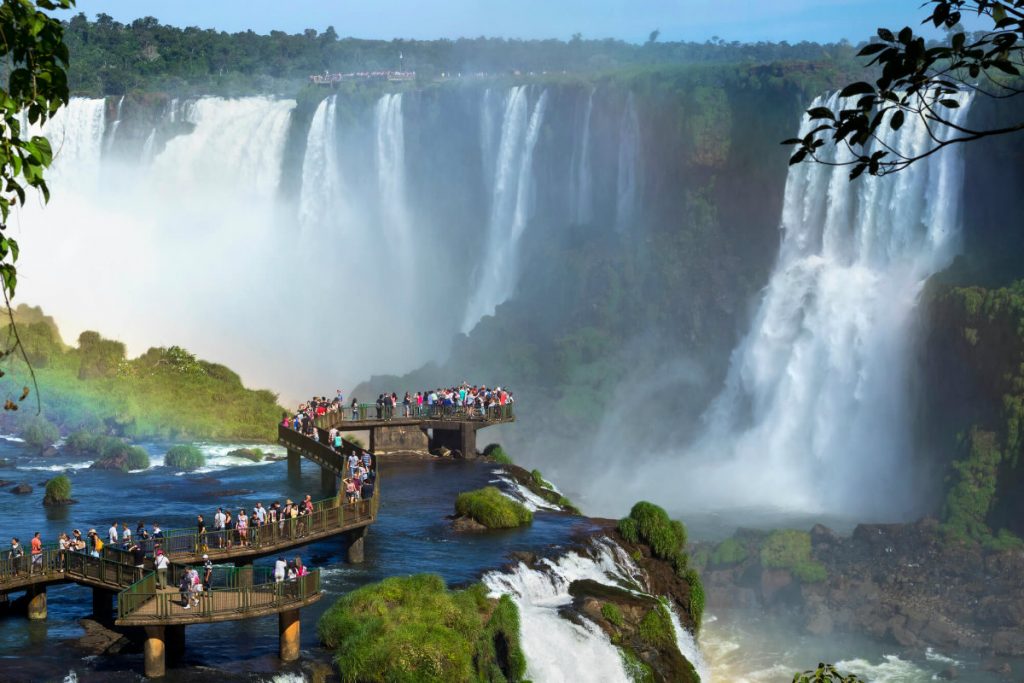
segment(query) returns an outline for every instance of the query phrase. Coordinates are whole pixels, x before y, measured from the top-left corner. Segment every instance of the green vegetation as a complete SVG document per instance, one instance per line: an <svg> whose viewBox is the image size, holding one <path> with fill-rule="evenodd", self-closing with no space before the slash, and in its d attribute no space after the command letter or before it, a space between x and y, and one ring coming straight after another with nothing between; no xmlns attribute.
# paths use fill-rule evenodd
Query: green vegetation
<svg viewBox="0 0 1024 683"><path fill-rule="evenodd" d="M360 449L365 450L367 449L363 441L359 437L352 435L345 435L343 438L347 441L353 444Z"/></svg>
<svg viewBox="0 0 1024 683"><path fill-rule="evenodd" d="M685 526L679 521L670 519L664 509L649 502L642 501L634 504L629 516L620 520L618 524L618 530L626 540L632 543L643 543L649 546L654 556L672 563L678 574L682 575L687 567L687 557L685 551L687 536Z"/></svg>
<svg viewBox="0 0 1024 683"><path fill-rule="evenodd" d="M53 445L60 437L59 429L44 417L33 415L22 421L19 431L20 436L25 440L26 445L37 450L41 451Z"/></svg>
<svg viewBox="0 0 1024 683"><path fill-rule="evenodd" d="M675 647L675 631L666 607L659 603L646 614L639 624L638 633L642 641L653 647L660 649Z"/></svg>
<svg viewBox="0 0 1024 683"><path fill-rule="evenodd" d="M766 539L761 547L760 558L763 567L789 570L796 578L805 583L823 582L827 577L827 570L822 564L812 559L810 533L796 530L779 530L771 533Z"/></svg>
<svg viewBox="0 0 1024 683"><path fill-rule="evenodd" d="M503 528L511 528L531 523L533 517L532 512L520 503L505 496L495 487L488 486L477 490L460 493L456 500L455 509L458 515L469 517L490 529Z"/></svg>
<svg viewBox="0 0 1024 683"><path fill-rule="evenodd" d="M641 660L630 648L624 647L620 647L619 652L622 659L624 668L631 683L655 683L657 679L652 668L646 663Z"/></svg>
<svg viewBox="0 0 1024 683"><path fill-rule="evenodd" d="M45 493L43 501L43 505L53 505L65 503L71 500L72 485L70 479L65 475L61 474L47 481L45 488Z"/></svg>
<svg viewBox="0 0 1024 683"><path fill-rule="evenodd" d="M620 628L624 625L624 621L622 613L620 609L615 603L603 603L600 610L602 615L608 622L617 627Z"/></svg>
<svg viewBox="0 0 1024 683"><path fill-rule="evenodd" d="M533 469L530 474L532 480L537 486L549 489L553 488L551 484L544 479L541 472L537 469Z"/></svg>
<svg viewBox="0 0 1024 683"><path fill-rule="evenodd" d="M201 450L192 445L181 444L172 447L166 454L164 464L169 467L182 471L188 472L193 471L205 465L205 457Z"/></svg>
<svg viewBox="0 0 1024 683"><path fill-rule="evenodd" d="M53 322L36 309L20 306L14 312L22 342L34 366L39 385L43 417L66 434L82 430L97 433L113 433L125 437L169 440L212 439L273 440L281 411L274 393L245 389L238 375L224 366L200 360L180 347L152 348L134 360L126 357L122 343L104 339L94 332L83 332L76 347L65 347ZM26 369L17 367L0 380L0 392L18 393L28 381ZM0 336L10 336L9 327Z"/></svg>
<svg viewBox="0 0 1024 683"><path fill-rule="evenodd" d="M710 557L710 562L714 565L720 567L732 566L741 562L747 558L748 552L744 543L734 537L729 537L716 546Z"/></svg>
<svg viewBox="0 0 1024 683"><path fill-rule="evenodd" d="M65 443L66 448L70 451L76 453L90 455L95 458L94 468L111 469L120 469L125 472L146 469L150 466L148 453L142 447L129 445L123 439L107 435L99 435L83 430L70 434Z"/></svg>
<svg viewBox="0 0 1024 683"><path fill-rule="evenodd" d="M683 578L688 582L690 589L690 613L692 617L697 631L699 632L702 624L702 619L706 600L702 582L699 573L696 569L691 567L686 570Z"/></svg>
<svg viewBox="0 0 1024 683"><path fill-rule="evenodd" d="M998 290L975 287L951 288L936 296L932 304L938 317L946 323L936 344L949 358L944 362L954 362L969 370L968 392L973 392L968 407L956 403L951 413L932 416L941 446L955 442L949 469L948 486L942 511L943 529L949 539L964 542L977 542L992 550L1016 549L1023 544L1011 530L1022 531L1021 512L1024 508L1013 493L1024 469L1024 301L1024 280ZM953 391L965 393L958 385Z"/></svg>
<svg viewBox="0 0 1024 683"><path fill-rule="evenodd" d="M254 462L261 462L266 456L262 449L256 448L242 448L230 451L227 455L235 457L245 458Z"/></svg>
<svg viewBox="0 0 1024 683"><path fill-rule="evenodd" d="M492 443L486 447L483 452L484 455L493 458L496 463L504 465L512 465L513 463L512 459L507 454L502 447L502 446L496 443Z"/></svg>
<svg viewBox="0 0 1024 683"><path fill-rule="evenodd" d="M515 604L506 596L497 601L487 599L487 589L480 583L460 591L449 591L439 576L423 574L406 577L395 577L362 587L341 597L320 619L318 630L324 644L335 651L335 660L342 681L509 683L522 681L526 663L519 642L519 618Z"/></svg>

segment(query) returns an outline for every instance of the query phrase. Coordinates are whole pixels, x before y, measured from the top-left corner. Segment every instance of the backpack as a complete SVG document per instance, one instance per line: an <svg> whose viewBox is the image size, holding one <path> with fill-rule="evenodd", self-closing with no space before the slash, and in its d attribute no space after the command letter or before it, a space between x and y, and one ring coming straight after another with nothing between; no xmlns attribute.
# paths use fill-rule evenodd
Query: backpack
<svg viewBox="0 0 1024 683"><path fill-rule="evenodd" d="M104 546L104 544L102 540L97 536L96 535L95 542L95 550L99 552L103 550Z"/></svg>

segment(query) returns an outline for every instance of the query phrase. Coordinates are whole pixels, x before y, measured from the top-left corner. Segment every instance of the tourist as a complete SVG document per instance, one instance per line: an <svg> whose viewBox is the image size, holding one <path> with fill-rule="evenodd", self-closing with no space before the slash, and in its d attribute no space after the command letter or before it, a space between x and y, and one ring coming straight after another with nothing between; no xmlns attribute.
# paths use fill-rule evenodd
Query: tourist
<svg viewBox="0 0 1024 683"><path fill-rule="evenodd" d="M119 541L118 529L116 521L112 523L108 530L108 538L110 546L117 546Z"/></svg>
<svg viewBox="0 0 1024 683"><path fill-rule="evenodd" d="M170 565L169 558L164 554L162 550L157 550L155 554L155 559L154 563L157 575L156 580L156 586L158 590L167 589L167 572Z"/></svg>
<svg viewBox="0 0 1024 683"><path fill-rule="evenodd" d="M367 478L360 488L360 496L362 500L368 500L372 498L375 486L375 478L371 476Z"/></svg>
<svg viewBox="0 0 1024 683"><path fill-rule="evenodd" d="M204 552L208 549L207 542L207 533L203 515L199 514L197 517L197 548L199 552Z"/></svg>
<svg viewBox="0 0 1024 683"><path fill-rule="evenodd" d="M133 564L136 570L135 579L137 582L143 578L145 558L145 553L144 549L134 542L129 549L132 556Z"/></svg>
<svg viewBox="0 0 1024 683"><path fill-rule="evenodd" d="M229 549L233 546L234 536L234 531L235 523L231 514L230 510L225 510L225 523L224 534L226 541L227 548Z"/></svg>
<svg viewBox="0 0 1024 683"><path fill-rule="evenodd" d="M267 510L263 507L261 501L256 504L255 512L257 520L257 525L261 527L266 524L267 518Z"/></svg>
<svg viewBox="0 0 1024 683"><path fill-rule="evenodd" d="M191 609L190 598L192 587L189 570L181 573L181 578L178 586L181 602L181 607L184 609Z"/></svg>
<svg viewBox="0 0 1024 683"><path fill-rule="evenodd" d="M407 390L402 401L403 409L403 417L411 417L411 411L412 399L410 394Z"/></svg>
<svg viewBox="0 0 1024 683"><path fill-rule="evenodd" d="M297 569L294 560L288 562L286 572L286 577L288 581L294 581L297 577Z"/></svg>
<svg viewBox="0 0 1024 683"><path fill-rule="evenodd" d="M31 541L31 558L30 573L41 572L43 571L43 553L42 544L39 531L35 532Z"/></svg>
<svg viewBox="0 0 1024 683"><path fill-rule="evenodd" d="M144 521L139 520L136 530L136 539L140 542L144 542L149 539L149 535L145 527Z"/></svg>
<svg viewBox="0 0 1024 683"><path fill-rule="evenodd" d="M154 522L153 529L152 537L154 542L163 541L163 533L159 524Z"/></svg>
<svg viewBox="0 0 1024 683"><path fill-rule="evenodd" d="M347 461L349 472L350 477L355 477L357 468L359 463L359 456L354 452L349 454Z"/></svg>
<svg viewBox="0 0 1024 683"><path fill-rule="evenodd" d="M356 490L354 480L352 477L347 477L343 479L346 501L349 504L354 503L356 498Z"/></svg>
<svg viewBox="0 0 1024 683"><path fill-rule="evenodd" d="M86 543L82 537L81 531L78 529L74 529L73 532L72 545L73 545L72 549L77 552L83 552L86 548Z"/></svg>
<svg viewBox="0 0 1024 683"><path fill-rule="evenodd" d="M278 583L285 581L286 571L286 563L283 557L278 557L274 566L274 581Z"/></svg>
<svg viewBox="0 0 1024 683"><path fill-rule="evenodd" d="M61 533L58 539L58 546L60 550L65 551L69 550L73 550L72 543L71 539L66 532L61 532Z"/></svg>
<svg viewBox="0 0 1024 683"><path fill-rule="evenodd" d="M359 406L356 398L354 396L351 402L351 410L352 420L359 420Z"/></svg>
<svg viewBox="0 0 1024 683"><path fill-rule="evenodd" d="M20 573L21 561L24 554L23 549L18 538L16 537L12 537L10 545L9 558L16 576Z"/></svg>
<svg viewBox="0 0 1024 683"><path fill-rule="evenodd" d="M198 605L200 601L200 597L203 589L203 585L198 571L193 567L187 571L190 584L190 597L192 605Z"/></svg>
<svg viewBox="0 0 1024 683"><path fill-rule="evenodd" d="M103 547L103 543L95 529L90 529L88 533L90 544L90 553L91 557L100 558Z"/></svg>
<svg viewBox="0 0 1024 683"><path fill-rule="evenodd" d="M212 587L213 569L213 564L208 555L204 553L203 558L204 563L203 582L203 586L206 593L207 597L211 597L209 593Z"/></svg>
<svg viewBox="0 0 1024 683"><path fill-rule="evenodd" d="M248 535L248 518L245 513L244 509L240 509L237 516L236 528L238 532L239 540L239 545L243 547L247 545Z"/></svg>
<svg viewBox="0 0 1024 683"><path fill-rule="evenodd" d="M214 525L215 533L217 536L217 540L218 548L224 548L224 536L226 517L223 508L218 507L214 520Z"/></svg>
<svg viewBox="0 0 1024 683"><path fill-rule="evenodd" d="M296 556L294 561L294 565L296 572L296 577L300 577L307 576L308 572L303 564L300 556Z"/></svg>
<svg viewBox="0 0 1024 683"><path fill-rule="evenodd" d="M122 531L121 535L123 548L128 549L133 545L132 540L132 536L130 528L128 522L122 522Z"/></svg>
<svg viewBox="0 0 1024 683"><path fill-rule="evenodd" d="M376 416L378 420L382 419L384 412L384 395L380 393L376 402Z"/></svg>
<svg viewBox="0 0 1024 683"><path fill-rule="evenodd" d="M334 434L332 438L332 442L333 446L336 451L341 452L343 445L343 438L340 432L334 430Z"/></svg>

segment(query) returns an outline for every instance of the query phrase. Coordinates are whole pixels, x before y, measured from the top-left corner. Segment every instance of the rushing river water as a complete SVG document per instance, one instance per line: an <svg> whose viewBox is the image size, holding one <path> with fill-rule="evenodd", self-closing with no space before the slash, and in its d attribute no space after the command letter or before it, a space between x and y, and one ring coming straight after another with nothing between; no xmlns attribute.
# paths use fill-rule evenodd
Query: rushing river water
<svg viewBox="0 0 1024 683"><path fill-rule="evenodd" d="M451 585L466 584L508 563L508 553L519 550L555 554L592 526L588 520L540 510L532 525L523 529L483 534L452 533L447 521L456 493L496 481L495 466L462 462L430 461L383 465L381 515L366 539L365 564L345 564L345 543L338 538L312 544L299 550L306 564L322 568L324 599L302 611L302 659L328 659L330 655L319 646L315 626L318 618L338 596L361 585L394 575L436 571ZM60 454L46 459L29 455L17 442L0 441L0 457L14 461L15 468L0 469L0 479L29 482L36 491L23 497L1 492L3 535L27 539L39 529L45 541L53 541L61 531L94 527L104 534L111 521L158 523L165 529L193 526L197 512L211 516L218 505L237 506L320 494L319 471L306 462L300 479L288 479L285 462L252 463L225 455L236 445L201 444L209 461L200 473L176 474L161 466L166 445L147 444L154 464L149 470L130 474L88 469L89 461ZM795 669L812 667L821 657L844 661L867 680L912 683L929 680L951 666L963 681L994 681L1002 679L980 672L979 661L932 652L906 653L859 638L814 639L798 636L796 626L745 613L722 613L708 619L701 643L707 665L704 678L719 681L789 681ZM48 588L48 620L34 623L17 616L6 617L0 630L0 681L141 681L141 654L91 657L73 644L84 633L78 621L91 613L90 589L71 584ZM270 681L296 683L304 680L300 664L282 666L277 659L277 617L250 620L188 627L185 662L168 670L167 681ZM42 481L60 471L69 471L78 504L58 509L42 507ZM523 602L541 615L546 603L555 617L558 598L547 584ZM564 653L564 658L581 659L586 652L604 651L599 635L578 631L578 652ZM530 670L537 683L561 679L553 667ZM594 572L600 563L575 568L564 562L558 571L572 579L571 571ZM617 680L621 674L605 671L603 680ZM568 626L559 635L574 641Z"/></svg>

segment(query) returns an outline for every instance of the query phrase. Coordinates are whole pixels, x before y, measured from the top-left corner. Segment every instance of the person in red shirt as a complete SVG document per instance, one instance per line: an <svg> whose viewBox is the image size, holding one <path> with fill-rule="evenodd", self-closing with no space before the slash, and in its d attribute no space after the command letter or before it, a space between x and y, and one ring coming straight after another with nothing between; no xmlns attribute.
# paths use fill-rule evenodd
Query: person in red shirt
<svg viewBox="0 0 1024 683"><path fill-rule="evenodd" d="M33 573L37 571L42 572L43 568L43 555L42 544L40 536L40 532L36 531L31 541L31 567L30 571Z"/></svg>

